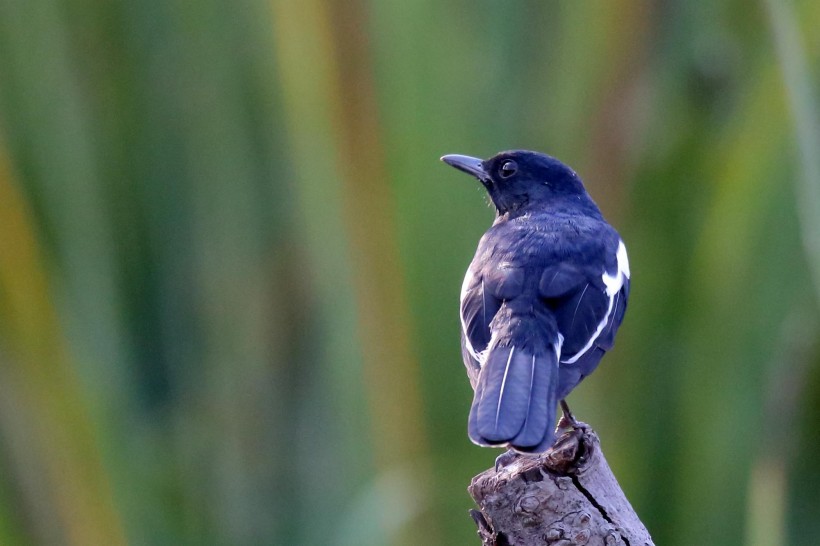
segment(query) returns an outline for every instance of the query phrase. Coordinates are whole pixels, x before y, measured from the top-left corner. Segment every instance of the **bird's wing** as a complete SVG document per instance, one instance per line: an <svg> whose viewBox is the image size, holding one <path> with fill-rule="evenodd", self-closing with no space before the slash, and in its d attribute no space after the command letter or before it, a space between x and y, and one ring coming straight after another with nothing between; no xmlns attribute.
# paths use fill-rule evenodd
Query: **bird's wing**
<svg viewBox="0 0 820 546"><path fill-rule="evenodd" d="M626 276L620 289L616 294L612 313L610 313L607 325L599 336L595 343L599 347L605 350L611 349L614 344L615 335L622 321L625 313L629 292L630 279Z"/></svg>
<svg viewBox="0 0 820 546"><path fill-rule="evenodd" d="M513 299L522 292L524 281L524 269L502 265L491 269L476 270L471 266L468 270L462 287L460 312L463 340L463 351L468 371L475 363L480 367L483 363L484 353L491 341L491 323L505 300Z"/></svg>
<svg viewBox="0 0 820 546"><path fill-rule="evenodd" d="M623 319L629 291L629 281L627 277L620 291L616 294L613 306L614 310L609 314L606 325L600 334L586 351L579 351L576 358L572 358L572 363L562 362L560 369L558 391L558 399L563 399L587 376L594 371L603 356L613 345L616 332ZM568 355L572 357L576 355Z"/></svg>
<svg viewBox="0 0 820 546"><path fill-rule="evenodd" d="M462 332L461 338L462 356L472 388L476 390L481 366L477 358L473 355L473 351L465 334Z"/></svg>
<svg viewBox="0 0 820 546"><path fill-rule="evenodd" d="M561 364L574 364L591 351L597 348L605 350L611 348L615 333L624 314L629 287L629 267L625 248L622 241L618 240L605 249L606 255L603 260L569 260L545 267L539 285L539 291L554 315L563 341Z"/></svg>
<svg viewBox="0 0 820 546"><path fill-rule="evenodd" d="M471 266L467 271L462 287L461 296L460 314L465 357L467 356L480 366L483 359L482 353L488 346L491 336L489 325L502 303L499 299L495 298L487 286L483 274L474 270ZM470 368L470 363L465 360L465 364Z"/></svg>

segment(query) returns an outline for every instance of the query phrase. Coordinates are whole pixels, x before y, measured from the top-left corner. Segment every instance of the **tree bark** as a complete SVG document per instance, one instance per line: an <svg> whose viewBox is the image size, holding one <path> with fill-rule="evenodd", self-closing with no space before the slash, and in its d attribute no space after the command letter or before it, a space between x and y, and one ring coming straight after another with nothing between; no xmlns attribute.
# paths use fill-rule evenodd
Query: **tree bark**
<svg viewBox="0 0 820 546"><path fill-rule="evenodd" d="M575 427L562 435L550 450L538 456L518 456L509 464L498 469L492 468L474 477L468 490L481 510L470 510L484 546L544 546L599 545L654 546L653 541L621 490L601 451L599 438L588 425L578 422Z"/></svg>

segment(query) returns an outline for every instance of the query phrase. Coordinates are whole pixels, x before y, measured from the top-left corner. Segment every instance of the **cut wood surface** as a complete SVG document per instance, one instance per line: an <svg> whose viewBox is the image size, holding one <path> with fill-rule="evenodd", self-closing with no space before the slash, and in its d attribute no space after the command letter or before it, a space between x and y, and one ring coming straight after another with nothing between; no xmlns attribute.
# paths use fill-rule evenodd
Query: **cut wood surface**
<svg viewBox="0 0 820 546"><path fill-rule="evenodd" d="M655 546L650 535L630 505L603 456L598 437L588 425L578 422L574 428L564 433L550 450L539 456L518 456L510 463L498 469L491 468L475 477L468 490L480 509L470 511L484 546L541 546L602 545Z"/></svg>

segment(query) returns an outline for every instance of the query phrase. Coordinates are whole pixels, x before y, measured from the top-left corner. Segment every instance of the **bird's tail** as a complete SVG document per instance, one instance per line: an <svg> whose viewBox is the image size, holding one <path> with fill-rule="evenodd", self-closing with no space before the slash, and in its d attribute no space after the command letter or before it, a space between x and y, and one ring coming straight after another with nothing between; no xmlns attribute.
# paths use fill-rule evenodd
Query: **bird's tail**
<svg viewBox="0 0 820 546"><path fill-rule="evenodd" d="M469 418L468 433L474 443L485 446L507 445L521 452L544 452L554 443L553 431L557 401L556 396L558 381L558 350L535 351L510 345L505 347L491 347L481 369Z"/></svg>

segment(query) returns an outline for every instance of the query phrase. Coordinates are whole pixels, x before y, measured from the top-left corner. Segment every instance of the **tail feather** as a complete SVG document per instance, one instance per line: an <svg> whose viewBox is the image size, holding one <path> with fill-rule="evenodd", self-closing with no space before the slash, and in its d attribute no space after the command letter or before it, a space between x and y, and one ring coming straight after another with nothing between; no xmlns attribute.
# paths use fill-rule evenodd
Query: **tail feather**
<svg viewBox="0 0 820 546"><path fill-rule="evenodd" d="M545 451L553 442L553 435L552 431L555 419L555 409L558 401L556 397L556 387L558 383L558 368L557 355L550 353L540 357L532 356L533 379L531 388L527 418L520 432L510 443L515 448L522 451ZM549 444L541 450L537 449L545 440Z"/></svg>
<svg viewBox="0 0 820 546"><path fill-rule="evenodd" d="M488 446L492 444L486 439L482 435L478 425L477 412L478 403L477 401L483 398L484 388L486 381L481 381L479 374L479 378L474 386L475 392L468 420L468 436L470 437L471 441L480 446Z"/></svg>
<svg viewBox="0 0 820 546"><path fill-rule="evenodd" d="M479 378L481 386L481 396L475 399L472 414L474 414L480 436L490 443L504 442L514 437L520 430L526 417L528 393L530 385L530 372L526 355L512 346L490 350Z"/></svg>
<svg viewBox="0 0 820 546"><path fill-rule="evenodd" d="M548 350L545 354L534 355L532 351L510 346L491 349L481 370L470 415L468 430L471 440L480 445L509 445L520 451L534 451L548 441L544 451L552 442L552 429L554 422L558 376L557 354Z"/></svg>

